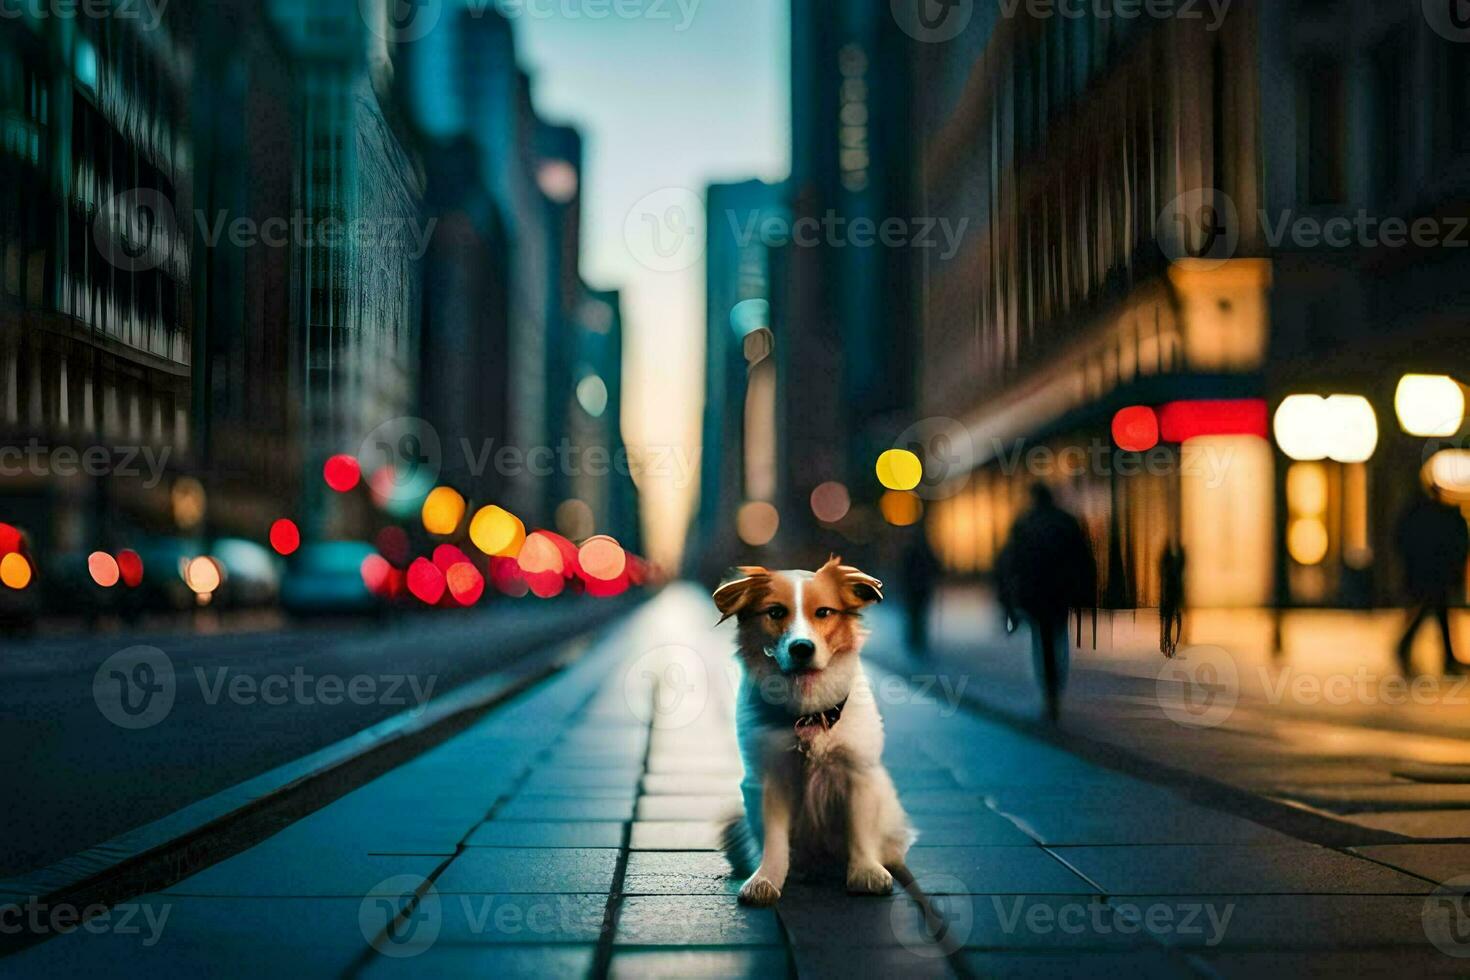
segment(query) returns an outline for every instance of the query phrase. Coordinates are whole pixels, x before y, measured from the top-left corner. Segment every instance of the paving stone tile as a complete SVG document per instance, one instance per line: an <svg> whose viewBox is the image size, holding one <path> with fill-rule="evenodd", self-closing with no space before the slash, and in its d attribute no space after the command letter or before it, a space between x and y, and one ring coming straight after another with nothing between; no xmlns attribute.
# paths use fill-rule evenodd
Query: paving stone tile
<svg viewBox="0 0 1470 980"><path fill-rule="evenodd" d="M622 949L614 953L608 974L616 980L731 980L743 980L754 977L773 978L787 976L789 972L788 956L784 949L771 946L728 950L654 950Z"/></svg>
<svg viewBox="0 0 1470 980"><path fill-rule="evenodd" d="M636 850L678 850L691 851L720 849L720 827L712 821L663 821L643 822L633 823L631 834L631 849Z"/></svg>
<svg viewBox="0 0 1470 980"><path fill-rule="evenodd" d="M1305 844L1287 845L1240 845L1075 847L1057 848L1057 854L1112 895L1165 894L1425 894L1434 888L1431 883L1341 852Z"/></svg>
<svg viewBox="0 0 1470 980"><path fill-rule="evenodd" d="M739 795L739 775L705 775L690 773L664 773L647 773L642 779L642 792L647 795L698 796L712 796Z"/></svg>
<svg viewBox="0 0 1470 980"><path fill-rule="evenodd" d="M436 886L441 894L557 893L608 893L611 889L618 850L608 848L525 848L466 848L436 880Z"/></svg>
<svg viewBox="0 0 1470 980"><path fill-rule="evenodd" d="M508 801L495 812L495 820L570 821L618 821L632 819L635 801L631 797L609 798L576 798L522 794Z"/></svg>
<svg viewBox="0 0 1470 980"><path fill-rule="evenodd" d="M907 792L900 794L901 801L906 811L913 816L928 814L967 814L982 813L987 810L983 796L973 791L954 789L956 790L930 790Z"/></svg>
<svg viewBox="0 0 1470 980"><path fill-rule="evenodd" d="M775 913L772 909L753 909L740 906L734 897L698 896L628 896L621 901L615 942L621 945L650 946L777 946L782 940Z"/></svg>
<svg viewBox="0 0 1470 980"><path fill-rule="evenodd" d="M743 881L734 877L734 873L723 853L716 851L635 851L630 854L623 886L623 894L666 894L683 895L706 894L737 894Z"/></svg>
<svg viewBox="0 0 1470 980"><path fill-rule="evenodd" d="M1470 844L1414 844L1365 846L1352 849L1355 853L1416 875L1438 882L1470 874Z"/></svg>
<svg viewBox="0 0 1470 980"><path fill-rule="evenodd" d="M798 977L840 977L844 980L887 980L897 977L933 980L956 977L956 973L946 958L922 947L916 950L898 946L869 948L859 947L803 946L793 951Z"/></svg>
<svg viewBox="0 0 1470 980"><path fill-rule="evenodd" d="M997 811L1011 818L1030 834L1045 843L1066 845L1163 844L1297 843L1294 839L1249 821L1191 805L1128 813L1109 806L1059 802L1055 803L1011 803L997 806Z"/></svg>
<svg viewBox="0 0 1470 980"><path fill-rule="evenodd" d="M81 930L49 940L4 960L0 975L25 978L98 977L145 978L179 976L243 978L342 975L368 946L357 921L362 898L261 899L257 898L185 898L150 893L131 900L134 905L154 910L154 921L162 924L155 930L142 915L135 916L140 932L127 934L114 930L95 935Z"/></svg>
<svg viewBox="0 0 1470 980"><path fill-rule="evenodd" d="M523 946L473 946L437 944L421 954L410 958L374 957L358 976L364 979L422 977L456 980L466 977L569 977L588 975L595 960L596 945L543 947Z"/></svg>
<svg viewBox="0 0 1470 980"><path fill-rule="evenodd" d="M1408 948L1428 948L1424 926L1425 897L1421 896L1283 895L1214 895L1174 896L1140 895L1111 901L1127 902L1143 909L1156 905L1179 909L1187 903L1197 903L1207 919L1212 908L1215 920L1224 923L1223 936L1212 943L1218 933L1207 925L1201 930L1183 930L1181 916L1164 929L1155 921L1153 931L1165 945L1201 949L1265 948L1328 951L1347 948L1401 946Z"/></svg>
<svg viewBox="0 0 1470 980"><path fill-rule="evenodd" d="M741 808L741 797L737 794L717 796L644 796L638 800L636 808L636 819L640 821L672 820L677 821L704 820L715 821L739 812Z"/></svg>
<svg viewBox="0 0 1470 980"><path fill-rule="evenodd" d="M447 894L437 893L439 930L436 944L482 944L527 943L532 944L597 943L602 929L607 903L606 894Z"/></svg>
<svg viewBox="0 0 1470 980"><path fill-rule="evenodd" d="M1201 974L1190 966L1187 961L1160 950L1133 950L1112 952L1034 953L965 952L960 959L972 975L1003 980L1054 980L1058 978L1082 978L1111 976L1135 978L1142 980L1176 980L1180 978L1198 978Z"/></svg>
<svg viewBox="0 0 1470 980"><path fill-rule="evenodd" d="M648 771L654 773L692 773L708 775L730 775L737 779L743 774L738 757L725 753L711 753L697 756L681 755L652 755L648 763Z"/></svg>
<svg viewBox="0 0 1470 980"><path fill-rule="evenodd" d="M172 896L237 897L361 897L384 879L401 874L427 876L445 860L442 856L426 855L373 856L350 845L318 846L309 850L292 840L272 839L197 873L169 887L165 893Z"/></svg>
<svg viewBox="0 0 1470 980"><path fill-rule="evenodd" d="M1465 977L1467 970L1467 960L1448 956L1433 947L1395 947L1343 950L1286 951L1205 950L1194 952L1187 958L1198 965L1202 973L1225 980L1260 980L1264 977L1290 977L1308 980L1338 980L1345 977L1367 977L1391 980L1407 977Z"/></svg>
<svg viewBox="0 0 1470 980"><path fill-rule="evenodd" d="M906 863L924 892L930 894L967 892L971 894L1076 894L1089 892L1093 886L1044 849L1033 844L1025 846L947 847L916 846L910 850Z"/></svg>
<svg viewBox="0 0 1470 980"><path fill-rule="evenodd" d="M622 767L603 769L576 767L540 766L522 784L523 789L530 792L545 792L550 789L569 787L611 787L627 792L636 792L642 767Z"/></svg>
<svg viewBox="0 0 1470 980"><path fill-rule="evenodd" d="M976 814L923 814L911 815L912 822L919 835L918 844L926 846L1020 845L1035 844L1034 840L1010 821L996 813L986 811Z"/></svg>
<svg viewBox="0 0 1470 980"><path fill-rule="evenodd" d="M481 847L536 847L554 848L577 847L616 848L622 845L624 824L620 822L590 821L545 822L493 820L478 826L466 842L466 846Z"/></svg>

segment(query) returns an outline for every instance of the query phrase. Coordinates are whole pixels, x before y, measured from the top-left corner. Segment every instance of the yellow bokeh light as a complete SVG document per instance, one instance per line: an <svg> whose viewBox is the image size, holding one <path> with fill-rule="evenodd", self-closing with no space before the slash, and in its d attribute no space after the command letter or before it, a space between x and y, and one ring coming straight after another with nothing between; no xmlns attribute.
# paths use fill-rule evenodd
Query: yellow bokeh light
<svg viewBox="0 0 1470 980"><path fill-rule="evenodd" d="M1288 550L1293 560L1304 566L1313 566L1321 563L1327 555L1329 544L1328 532L1322 521L1317 518L1299 518L1291 522L1288 531Z"/></svg>
<svg viewBox="0 0 1470 980"><path fill-rule="evenodd" d="M1371 459L1377 447L1379 433L1376 415L1370 403L1362 395L1337 395L1328 396L1325 403L1328 422L1327 456L1335 461L1342 463L1361 463Z"/></svg>
<svg viewBox="0 0 1470 980"><path fill-rule="evenodd" d="M748 545L755 547L766 545L775 537L780 525L779 513L774 506L767 502L754 501L743 504L737 514L737 532L742 541Z"/></svg>
<svg viewBox="0 0 1470 980"><path fill-rule="evenodd" d="M448 487L436 487L426 498L422 507L421 517L425 530L432 534L443 536L451 535L457 530L464 517L466 506L464 498L456 491Z"/></svg>
<svg viewBox="0 0 1470 980"><path fill-rule="evenodd" d="M1443 437L1456 435L1464 423L1466 404L1464 390L1453 378L1441 375L1407 374L1400 380L1395 397L1395 409L1401 426L1407 434L1423 437Z"/></svg>
<svg viewBox="0 0 1470 980"><path fill-rule="evenodd" d="M899 527L907 527L918 523L923 514L923 504L918 496L910 492L890 491L880 499L880 510L884 518L889 524Z"/></svg>
<svg viewBox="0 0 1470 980"><path fill-rule="evenodd" d="M1295 463L1288 469L1286 482L1288 509L1293 517L1319 517L1326 511L1328 500L1328 480L1325 466L1318 462Z"/></svg>
<svg viewBox="0 0 1470 980"><path fill-rule="evenodd" d="M515 516L499 506L492 505L480 509L472 519L469 531L471 540L477 548L487 555L510 558L516 557L526 539L526 531L523 523Z"/></svg>
<svg viewBox="0 0 1470 980"><path fill-rule="evenodd" d="M1437 452L1428 462L1428 475L1433 485L1452 498L1458 500L1470 500L1470 450L1454 449Z"/></svg>
<svg viewBox="0 0 1470 980"><path fill-rule="evenodd" d="M877 477L881 485L892 491L909 491L918 486L922 478L923 472L922 464L918 456L911 451L898 449L891 449L881 454L877 461L876 468Z"/></svg>
<svg viewBox="0 0 1470 980"><path fill-rule="evenodd" d="M32 580L32 571L29 561L17 552L10 552L0 559L0 582L9 588L16 590L26 589Z"/></svg>

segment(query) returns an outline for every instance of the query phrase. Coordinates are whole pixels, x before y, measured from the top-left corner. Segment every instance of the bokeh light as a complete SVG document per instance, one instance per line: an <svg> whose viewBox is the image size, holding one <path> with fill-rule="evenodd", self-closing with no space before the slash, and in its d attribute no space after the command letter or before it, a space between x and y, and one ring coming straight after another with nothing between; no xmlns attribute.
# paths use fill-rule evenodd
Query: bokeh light
<svg viewBox="0 0 1470 980"><path fill-rule="evenodd" d="M567 563L562 549L548 532L537 530L528 535L516 559L520 570L531 592L542 598L550 598L559 594L565 587Z"/></svg>
<svg viewBox="0 0 1470 980"><path fill-rule="evenodd" d="M395 570L382 555L369 555L361 562L360 573L364 584L371 594L378 596L386 596L390 590L390 584Z"/></svg>
<svg viewBox="0 0 1470 980"><path fill-rule="evenodd" d="M120 571L117 560L109 553L102 551L97 551L90 554L87 561L89 574L93 581L102 588L111 588L117 585L121 577Z"/></svg>
<svg viewBox="0 0 1470 980"><path fill-rule="evenodd" d="M594 418L599 418L603 415L607 408L609 397L607 386L601 377L595 374L589 374L578 383L576 389L576 395L578 403L587 414Z"/></svg>
<svg viewBox="0 0 1470 980"><path fill-rule="evenodd" d="M13 551L0 558L0 583L13 590L23 590L31 583L33 575L30 563L26 558L17 552Z"/></svg>
<svg viewBox="0 0 1470 980"><path fill-rule="evenodd" d="M184 530L190 530L200 525L204 518L206 506L206 494L201 482L191 477L181 477L173 485L170 495L170 500L173 517L178 527Z"/></svg>
<svg viewBox="0 0 1470 980"><path fill-rule="evenodd" d="M452 544L445 543L437 546L434 551L431 559L434 565L446 573L456 564L470 563L469 557L458 547Z"/></svg>
<svg viewBox="0 0 1470 980"><path fill-rule="evenodd" d="M117 563L123 584L129 588L135 588L141 585L144 575L144 563L139 553L131 549L124 549L117 554Z"/></svg>
<svg viewBox="0 0 1470 980"><path fill-rule="evenodd" d="M285 556L291 555L299 549L301 541L300 530L294 522L286 518L282 518L275 521L272 525L269 532L269 540L272 547L278 554Z"/></svg>
<svg viewBox="0 0 1470 980"><path fill-rule="evenodd" d="M182 577L187 587L201 597L207 597L219 589L222 583L222 574L218 563L208 556L201 556L185 561Z"/></svg>
<svg viewBox="0 0 1470 980"><path fill-rule="evenodd" d="M1340 463L1361 463L1371 459L1377 447L1379 431L1375 412L1367 399L1359 395L1332 395L1325 400L1328 424L1327 456Z"/></svg>
<svg viewBox="0 0 1470 980"><path fill-rule="evenodd" d="M20 551L22 542L22 536L20 531L10 524L0 523L0 556Z"/></svg>
<svg viewBox="0 0 1470 980"><path fill-rule="evenodd" d="M1292 519L1288 531L1288 550L1293 560L1302 566L1313 566L1319 564L1325 559L1329 545L1328 531L1321 519L1314 517Z"/></svg>
<svg viewBox="0 0 1470 980"><path fill-rule="evenodd" d="M525 526L518 518L499 506L491 505L480 509L474 516L469 527L469 535L476 548L487 555L513 559L517 556L526 538Z"/></svg>
<svg viewBox="0 0 1470 980"><path fill-rule="evenodd" d="M839 522L850 512L851 501L848 489L840 482L830 481L821 484L814 489L810 498L810 503L813 514L821 522L831 524Z"/></svg>
<svg viewBox="0 0 1470 980"><path fill-rule="evenodd" d="M909 450L897 449L890 449L880 455L875 466L877 477L881 485L890 490L899 491L908 491L918 486L923 476L922 464L918 456Z"/></svg>
<svg viewBox="0 0 1470 980"><path fill-rule="evenodd" d="M889 524L899 527L906 527L914 525L923 517L923 504L918 496L911 492L891 491L884 494L879 503L880 512Z"/></svg>
<svg viewBox="0 0 1470 980"><path fill-rule="evenodd" d="M529 591L529 586L520 570L517 560L509 557L490 557L490 573L491 581L497 590L505 595L516 598L524 597Z"/></svg>
<svg viewBox="0 0 1470 980"><path fill-rule="evenodd" d="M411 564L407 572L407 585L409 592L421 601L430 606L436 605L442 598L446 590L447 585L444 573L429 560L421 557Z"/></svg>
<svg viewBox="0 0 1470 980"><path fill-rule="evenodd" d="M484 577L475 566L467 561L453 564L444 575L449 593L456 603L466 607L474 605L482 597L485 587Z"/></svg>
<svg viewBox="0 0 1470 980"><path fill-rule="evenodd" d="M400 567L406 566L409 561L409 554L410 542L406 531L402 528L395 525L390 525L381 529L375 538L375 545L379 553L391 564Z"/></svg>
<svg viewBox="0 0 1470 980"><path fill-rule="evenodd" d="M1302 462L1292 464L1287 471L1286 485L1288 509L1293 516L1318 516L1326 511L1329 491L1326 467L1321 462Z"/></svg>
<svg viewBox="0 0 1470 980"><path fill-rule="evenodd" d="M748 545L755 547L764 546L774 539L780 525L779 512L771 503L760 501L752 501L741 505L736 516L736 530L741 540Z"/></svg>
<svg viewBox="0 0 1470 980"><path fill-rule="evenodd" d="M1278 447L1292 460L1313 461L1329 458L1342 463L1364 463L1374 455L1378 440L1377 419L1370 403L1360 395L1333 395L1327 398L1315 395L1292 395L1285 398L1275 414L1273 427Z"/></svg>
<svg viewBox="0 0 1470 980"><path fill-rule="evenodd" d="M421 518L425 530L434 535L445 536L453 534L459 527L465 515L466 505L464 498L456 491L451 488L442 486L434 489L424 501L421 512Z"/></svg>
<svg viewBox="0 0 1470 980"><path fill-rule="evenodd" d="M1431 483L1446 495L1458 501L1470 500L1470 450L1459 449L1439 450L1426 465Z"/></svg>
<svg viewBox="0 0 1470 980"><path fill-rule="evenodd" d="M572 498L562 502L556 509L555 520L558 531L569 538L579 540L589 537L595 532L595 520L591 507L583 500Z"/></svg>
<svg viewBox="0 0 1470 980"><path fill-rule="evenodd" d="M356 458L347 454L338 454L327 459L323 468L323 478L329 488L340 493L349 492L357 486L361 478L361 468Z"/></svg>
<svg viewBox="0 0 1470 980"><path fill-rule="evenodd" d="M1456 435L1464 423L1466 404L1463 388L1451 377L1440 375L1406 374L1398 383L1395 398L1396 413L1402 429L1410 435L1425 437L1444 437Z"/></svg>
<svg viewBox="0 0 1470 980"><path fill-rule="evenodd" d="M606 535L598 535L589 539L580 546L578 553L578 563L586 577L607 581L611 581L623 577L627 569L628 561L627 554L614 538Z"/></svg>
<svg viewBox="0 0 1470 980"><path fill-rule="evenodd" d="M1121 449L1127 452L1146 452L1159 445L1160 433L1159 419L1153 408L1146 406L1130 406L1119 410L1112 419L1111 431L1115 444Z"/></svg>

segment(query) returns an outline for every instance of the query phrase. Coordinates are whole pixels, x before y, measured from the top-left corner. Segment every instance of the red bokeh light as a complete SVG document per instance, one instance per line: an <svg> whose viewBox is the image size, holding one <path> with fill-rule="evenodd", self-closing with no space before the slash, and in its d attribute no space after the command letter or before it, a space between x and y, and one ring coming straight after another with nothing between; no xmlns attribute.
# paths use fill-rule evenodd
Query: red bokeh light
<svg viewBox="0 0 1470 980"><path fill-rule="evenodd" d="M455 602L462 606L472 606L482 597L485 587L485 579L475 566L466 561L453 564L445 574L448 589Z"/></svg>
<svg viewBox="0 0 1470 980"><path fill-rule="evenodd" d="M1159 420L1153 409L1147 406L1131 406L1118 411L1112 422L1112 433L1114 441L1120 449L1130 452L1146 452L1159 444Z"/></svg>
<svg viewBox="0 0 1470 980"><path fill-rule="evenodd" d="M430 606L437 605L444 595L447 587L445 574L429 560L421 557L415 560L410 566L407 573L407 584L409 592L421 601Z"/></svg>
<svg viewBox="0 0 1470 980"><path fill-rule="evenodd" d="M464 552L456 546L451 544L441 544L436 547L432 556L432 561L435 566L447 574L450 569L456 565L461 564L472 564Z"/></svg>
<svg viewBox="0 0 1470 980"><path fill-rule="evenodd" d="M21 550L22 539L20 531L16 528L8 524L0 523L0 557L13 552L17 552Z"/></svg>
<svg viewBox="0 0 1470 980"><path fill-rule="evenodd" d="M272 548L281 555L286 556L291 555L299 549L301 541L299 529L293 521L282 517L273 523L269 532L269 538Z"/></svg>
<svg viewBox="0 0 1470 980"><path fill-rule="evenodd" d="M97 551L88 556L88 571L93 581L102 588L111 588L118 584L121 577L118 562L111 554L103 551Z"/></svg>
<svg viewBox="0 0 1470 980"><path fill-rule="evenodd" d="M1214 435L1251 435L1266 438L1268 433L1269 415L1267 403L1260 399L1240 399L1236 400L1210 400L1174 402L1166 404L1159 410L1160 428L1163 440L1172 443L1181 443L1193 438Z"/></svg>
<svg viewBox="0 0 1470 980"><path fill-rule="evenodd" d="M387 560L379 555L369 555L363 561L360 568L361 575L365 585L373 595L386 596L389 592L391 580L394 570Z"/></svg>
<svg viewBox="0 0 1470 980"><path fill-rule="evenodd" d="M332 490L344 493L356 488L361 478L360 465L352 455L340 454L329 457L323 468L323 476L326 483Z"/></svg>
<svg viewBox="0 0 1470 980"><path fill-rule="evenodd" d="M491 581L497 590L505 595L516 598L524 597L529 592L529 586L520 570L517 559L497 556L490 559L490 575Z"/></svg>
<svg viewBox="0 0 1470 980"><path fill-rule="evenodd" d="M120 574L124 585L130 588L135 588L141 585L144 575L144 564L139 554L131 549L124 549L117 554L116 558Z"/></svg>

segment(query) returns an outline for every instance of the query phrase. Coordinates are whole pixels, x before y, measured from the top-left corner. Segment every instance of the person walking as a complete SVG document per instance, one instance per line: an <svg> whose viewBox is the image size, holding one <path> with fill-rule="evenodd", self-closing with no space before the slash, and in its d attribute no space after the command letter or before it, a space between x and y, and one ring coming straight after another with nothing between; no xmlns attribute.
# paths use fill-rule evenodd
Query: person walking
<svg viewBox="0 0 1470 980"><path fill-rule="evenodd" d="M1096 569L1089 540L1078 519L1057 504L1048 486L1038 482L1030 488L1031 506L1015 523L998 562L1001 601L1011 621L1025 621L1030 630L1036 674L1040 680L1048 719L1055 724L1059 717L1061 695L1066 683L1069 665L1068 618L1069 610L1096 605Z"/></svg>
<svg viewBox="0 0 1470 980"><path fill-rule="evenodd" d="M1470 554L1470 531L1460 509L1442 500L1437 489L1431 486L1404 511L1397 527L1396 541L1414 611L1396 651L1404 675L1410 675L1413 642L1420 628L1432 612L1439 625L1446 673L1465 672L1454 654L1449 609L1452 598L1463 597L1467 558Z"/></svg>
<svg viewBox="0 0 1470 980"><path fill-rule="evenodd" d="M942 570L941 565L930 546L923 527L914 528L903 555L904 597L908 645L916 655L926 655L929 648L929 623L934 595Z"/></svg>

